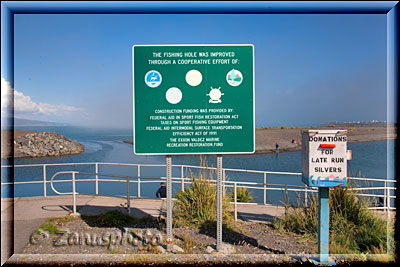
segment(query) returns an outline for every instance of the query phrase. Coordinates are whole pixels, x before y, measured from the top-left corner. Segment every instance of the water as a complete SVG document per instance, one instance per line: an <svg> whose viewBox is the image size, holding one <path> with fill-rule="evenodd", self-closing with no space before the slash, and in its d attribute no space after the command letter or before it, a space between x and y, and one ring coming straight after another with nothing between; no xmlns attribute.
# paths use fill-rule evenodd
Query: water
<svg viewBox="0 0 400 267"><path fill-rule="evenodd" d="M23 127L23 129L41 131L54 131L85 145L85 150L82 154L58 157L15 159L14 165L30 164L75 163L99 162L114 163L165 164L165 156L142 156L134 155L132 145L122 142L132 139L132 129L93 128L48 126L49 127ZM390 140L348 144L348 149L353 151L353 158L348 164L348 175L372 178L393 179L394 159L386 156L388 150L390 155L395 155L395 140ZM301 151L276 154L228 155L223 155L223 167L226 168L284 172L301 172ZM43 180L43 167L31 167L29 168L14 168L14 182L22 181ZM43 184L30 184L28 185L16 185L14 191L14 197L37 196L43 196ZM99 182L99 195L126 195L126 184L113 182ZM47 166L46 175L48 181L57 171L77 171L91 173L95 173L95 166L93 164L80 166ZM137 168L133 166L107 166L101 165L98 173L107 174L133 176L137 176ZM278 175L268 174L266 183L273 184L303 185L300 176ZM263 183L264 174L230 172L226 171L227 179L231 181L246 181ZM200 156L172 156L172 162L177 165L181 164L198 166L200 162ZM165 177L165 167L149 168L141 167L141 177ZM141 196L154 198L159 183L148 183L141 186ZM283 200L283 191L267 191L267 203L278 204ZM94 194L95 190L94 182L79 182L76 190L81 193ZM56 188L61 192L71 192L71 183L57 183ZM263 192L259 190L250 190L257 202L263 203ZM7 182L10 176L10 168L2 168L1 182ZM207 166L216 167L216 156L206 156ZM9 187L2 185L2 197L8 197L12 195ZM181 168L173 168L173 177L181 177ZM131 196L137 196L137 184L131 184ZM293 205L296 198L296 192L289 192L289 199ZM71 174L58 175L56 179L71 179ZM94 175L78 175L76 179L94 178ZM180 191L180 184L174 184L173 191ZM48 184L47 195L55 195ZM2 164L7 164L3 159ZM376 185L381 187L382 183Z"/></svg>

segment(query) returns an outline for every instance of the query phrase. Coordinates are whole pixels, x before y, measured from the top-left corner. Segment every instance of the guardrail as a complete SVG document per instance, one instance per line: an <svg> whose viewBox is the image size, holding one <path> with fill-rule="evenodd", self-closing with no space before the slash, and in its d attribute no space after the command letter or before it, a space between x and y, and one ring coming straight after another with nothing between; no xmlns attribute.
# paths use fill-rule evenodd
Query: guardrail
<svg viewBox="0 0 400 267"><path fill-rule="evenodd" d="M70 215L77 215L76 210L76 195L79 194L76 190L75 178L75 174L79 173L80 172L70 171L65 171L61 172L58 172L51 177L50 182L51 187L53 191L57 194L61 195L72 194L73 196L73 213ZM57 175L61 174L65 174L67 173L71 173L72 175L72 191L71 193L65 192L63 193L56 190L53 185L53 180Z"/></svg>
<svg viewBox="0 0 400 267"><path fill-rule="evenodd" d="M47 197L47 183L51 183L51 188L58 194L73 194L74 210L76 214L75 199L76 191L75 182L95 181L95 195L99 194L98 182L123 182L127 184L127 203L129 211L130 209L130 183L137 183L137 197L141 199L141 185L147 183L158 183L167 179L160 177L141 177L141 170L145 167L165 167L165 164L141 164L119 163L111 163L96 162L92 163L68 163L46 164L17 165L11 166L1 166L5 168L41 167L43 178L41 181L31 181L8 183L1 183L1 185L36 184L43 183L43 196ZM223 184L224 188L232 188L234 197L232 204L235 206L235 219L237 215L237 204L244 204L237 201L237 192L238 188L243 188L259 190L263 190L263 203L248 203L251 204L260 204L267 205L267 191L280 191L284 192L285 199L284 204L288 206L288 191L304 192L304 205L308 205L308 194L317 192L316 188L306 186L302 186L283 184L273 184L267 183L268 175L275 174L297 176L301 176L301 173L263 171L223 168ZM391 194L391 190L396 190L396 187L387 185L397 183L393 180L370 178L348 177L349 180L369 182L379 182L385 185L381 187L376 186L350 189L351 190L356 190L358 196L364 197L383 198L384 202L382 207L369 207L370 209L383 210L389 214L389 211L397 209L391 206L390 200L397 198ZM127 176L103 174L99 173L99 167L104 165L125 166L133 166L137 168L137 176ZM81 172L77 171L61 171L53 175L49 182L47 179L47 167L52 166L73 166L76 165L94 165L95 169L94 173ZM180 168L181 177L172 177L172 183L180 183L182 192L185 190L185 185L191 183L191 179L184 175L184 170L199 169L216 170L216 167L211 167L184 165L171 165L175 168ZM226 172L239 172L259 174L263 174L263 182L230 181L226 181ZM60 180L52 181L56 176L63 173L72 173L73 192L69 193L61 193L54 189L53 183L71 182L71 180ZM93 175L95 179L83 179L75 180L76 174L85 175ZM384 194L372 194L360 193L360 191L368 191L371 190L383 190ZM121 179L105 179L98 177L102 177L123 178Z"/></svg>

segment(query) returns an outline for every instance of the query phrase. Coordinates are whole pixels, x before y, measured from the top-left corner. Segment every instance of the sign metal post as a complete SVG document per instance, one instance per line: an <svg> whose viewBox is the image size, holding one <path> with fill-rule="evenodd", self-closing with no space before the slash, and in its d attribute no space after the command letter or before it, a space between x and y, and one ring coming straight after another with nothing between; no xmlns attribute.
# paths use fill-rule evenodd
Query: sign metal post
<svg viewBox="0 0 400 267"><path fill-rule="evenodd" d="M223 173L222 166L222 155L217 155L217 241L216 248L219 252L220 251L222 247L222 196L222 171Z"/></svg>
<svg viewBox="0 0 400 267"><path fill-rule="evenodd" d="M328 264L332 265L334 263L329 261L329 187L320 187L318 192L319 196L318 215L318 251L319 257L318 262L321 264Z"/></svg>
<svg viewBox="0 0 400 267"><path fill-rule="evenodd" d="M166 168L167 188L167 250L170 251L172 250L172 163L171 156L167 154L166 159Z"/></svg>

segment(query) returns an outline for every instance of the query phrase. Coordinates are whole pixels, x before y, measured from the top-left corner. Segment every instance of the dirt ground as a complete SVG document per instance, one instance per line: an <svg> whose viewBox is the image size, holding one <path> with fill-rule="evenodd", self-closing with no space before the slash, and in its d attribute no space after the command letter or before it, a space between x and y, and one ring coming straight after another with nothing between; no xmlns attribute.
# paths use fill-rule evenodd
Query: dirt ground
<svg viewBox="0 0 400 267"><path fill-rule="evenodd" d="M239 220L235 224L234 228L223 229L223 242L234 246L237 254L309 254L316 253L317 249L317 245L316 241L304 240L299 236L287 233L284 234L273 228L271 224L261 223L244 222ZM55 240L62 236L59 234L52 234L45 240L38 240L36 244L30 242L21 254L127 254L131 253L138 254L145 254L160 253L152 246L134 245L130 243L121 244L116 241L115 246L103 245L89 245L84 243L77 245L73 244L59 245L54 245ZM88 233L92 236L95 232L99 237L102 233L111 232L115 233L120 232L125 228L134 233L138 236L143 235L148 231L153 235L159 233L163 236L163 241L159 244L166 245L166 233L165 224L158 221L125 224L120 227L105 227L100 225L95 217L84 217L84 219L79 218L65 221L65 217L50 222L59 229L68 229L69 233L66 237L71 237L71 233ZM203 229L199 229L188 227L184 227L178 228L174 227L173 230L174 239L173 243L184 250L180 253L197 254L208 254L207 249L208 246L215 247L216 241L216 230L211 228Z"/></svg>

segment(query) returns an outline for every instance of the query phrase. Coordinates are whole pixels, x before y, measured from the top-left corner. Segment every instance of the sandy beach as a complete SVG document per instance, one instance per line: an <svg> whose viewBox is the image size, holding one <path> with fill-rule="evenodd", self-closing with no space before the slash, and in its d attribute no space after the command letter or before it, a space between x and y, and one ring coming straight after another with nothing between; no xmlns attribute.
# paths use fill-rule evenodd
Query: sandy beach
<svg viewBox="0 0 400 267"><path fill-rule="evenodd" d="M283 129L279 128L266 128L262 129L256 129L256 134L255 138L256 142L256 153L268 153L275 152L275 145L278 144L280 152L301 150L301 129L297 128L292 129L290 128ZM316 127L312 129L333 129L348 130L348 142L363 142L383 140L393 139L397 139L397 131L395 127L340 127L336 128L324 127ZM291 143L293 139L295 143Z"/></svg>

